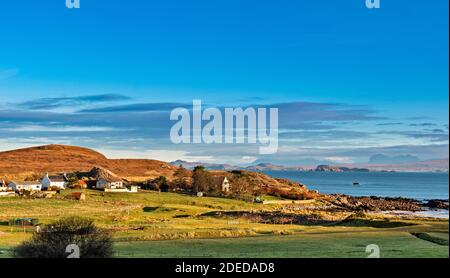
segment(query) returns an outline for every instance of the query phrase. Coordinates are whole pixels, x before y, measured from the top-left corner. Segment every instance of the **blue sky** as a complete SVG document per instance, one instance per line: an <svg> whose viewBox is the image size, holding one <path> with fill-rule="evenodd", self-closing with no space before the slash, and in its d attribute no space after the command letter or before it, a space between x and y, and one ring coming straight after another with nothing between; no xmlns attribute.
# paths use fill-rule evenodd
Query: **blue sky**
<svg viewBox="0 0 450 278"><path fill-rule="evenodd" d="M271 0L221 1L81 0L81 10L67 10L63 0L5 0L0 6L0 150L49 143L63 143L97 148L112 157L143 157L170 160L179 159L240 163L268 161L291 164L354 162L365 162L374 154L404 155L411 154L423 159L448 157L448 0L382 0L382 9L368 10L364 0L335 1L331 0ZM168 111L171 107L189 105L194 98L215 106L277 106L280 110L280 150L276 155L259 156L253 146L243 145L222 146L174 146L168 138L170 126Z"/></svg>

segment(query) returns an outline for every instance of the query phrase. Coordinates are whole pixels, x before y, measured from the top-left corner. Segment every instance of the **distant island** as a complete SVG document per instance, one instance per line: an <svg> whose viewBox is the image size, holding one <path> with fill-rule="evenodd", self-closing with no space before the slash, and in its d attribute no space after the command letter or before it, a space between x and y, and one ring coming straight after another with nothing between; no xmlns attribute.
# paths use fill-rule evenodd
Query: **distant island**
<svg viewBox="0 0 450 278"><path fill-rule="evenodd" d="M197 166L202 166L210 170L223 170L228 171L232 170L263 171L306 171L329 172L424 172L447 173L449 172L449 161L448 157L443 159L437 159L421 161L404 162L388 164L378 164L374 163L356 164L324 165L308 166L276 165L269 163L259 163L255 165L243 166L228 164L220 164L197 162L191 162L180 160L174 161L169 164L176 166L182 166L191 170ZM388 160L388 158L377 155L377 157L372 157L371 161L373 162L383 160ZM414 158L407 156L403 156L404 160L415 160ZM395 157L394 159L400 160L402 157Z"/></svg>

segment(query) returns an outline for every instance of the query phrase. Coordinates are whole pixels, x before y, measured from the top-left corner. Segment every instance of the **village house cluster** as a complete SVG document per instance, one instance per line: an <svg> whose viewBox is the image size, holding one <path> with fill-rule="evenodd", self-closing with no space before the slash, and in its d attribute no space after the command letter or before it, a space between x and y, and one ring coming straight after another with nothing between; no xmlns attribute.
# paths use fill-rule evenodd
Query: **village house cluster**
<svg viewBox="0 0 450 278"><path fill-rule="evenodd" d="M131 193L136 193L140 189L164 192L169 192L184 191L201 197L205 194L209 196L229 196L232 194L231 183L226 175L220 175L216 173L210 173L202 168L194 169L192 180L186 179L186 174L180 166L179 173L175 175L177 179L169 181L166 177L162 176L142 182L130 182L120 177L106 168L97 166L92 168L89 172L62 173L51 175L47 172L42 177L36 176L30 177L23 181L11 180L0 180L0 197L19 196L32 196L35 198L50 198L61 191L67 188L76 189L94 189L106 192Z"/></svg>
<svg viewBox="0 0 450 278"><path fill-rule="evenodd" d="M31 191L52 190L59 190L67 188L68 184L68 179L65 173L57 175L49 175L47 172L40 181L10 181L7 186L13 191L19 192L22 191Z"/></svg>
<svg viewBox="0 0 450 278"><path fill-rule="evenodd" d="M69 179L65 173L54 175L50 175L47 173L38 181L20 181L12 180L8 182L4 180L0 180L0 196L13 196L17 193L44 191L56 191L63 190L69 187L70 184ZM86 188L89 186L92 188L102 190L106 192L137 192L138 190L137 186L127 187L122 179L114 177L100 177L94 180L80 180L76 182L80 188Z"/></svg>

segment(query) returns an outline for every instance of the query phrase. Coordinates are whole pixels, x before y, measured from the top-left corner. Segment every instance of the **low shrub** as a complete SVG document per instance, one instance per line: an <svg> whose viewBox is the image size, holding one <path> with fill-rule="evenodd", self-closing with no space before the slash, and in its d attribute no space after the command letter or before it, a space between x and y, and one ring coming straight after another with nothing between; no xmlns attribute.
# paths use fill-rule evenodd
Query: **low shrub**
<svg viewBox="0 0 450 278"><path fill-rule="evenodd" d="M112 239L110 233L95 226L92 220L78 217L71 217L59 220L43 227L39 232L35 232L30 240L23 243L14 249L14 256L20 258L67 258L72 250L70 246L76 245L79 252L79 258L103 258L112 257L113 251Z"/></svg>

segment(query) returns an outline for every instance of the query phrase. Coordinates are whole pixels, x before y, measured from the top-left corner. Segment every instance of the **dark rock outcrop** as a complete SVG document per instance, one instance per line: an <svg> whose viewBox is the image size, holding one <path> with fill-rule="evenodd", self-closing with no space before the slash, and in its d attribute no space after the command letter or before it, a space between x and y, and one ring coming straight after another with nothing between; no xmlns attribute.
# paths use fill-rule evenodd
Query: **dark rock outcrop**
<svg viewBox="0 0 450 278"><path fill-rule="evenodd" d="M435 200L430 200L424 205L427 207L433 209L449 209L449 200L443 200L433 199Z"/></svg>
<svg viewBox="0 0 450 278"><path fill-rule="evenodd" d="M343 195L335 195L335 199L330 202L335 205L339 207L354 211L380 211L397 210L414 211L418 211L422 210L422 206L419 201L411 199L399 198L385 198L373 196L367 197L355 197Z"/></svg>

